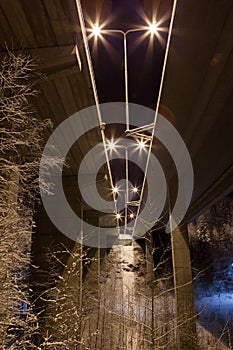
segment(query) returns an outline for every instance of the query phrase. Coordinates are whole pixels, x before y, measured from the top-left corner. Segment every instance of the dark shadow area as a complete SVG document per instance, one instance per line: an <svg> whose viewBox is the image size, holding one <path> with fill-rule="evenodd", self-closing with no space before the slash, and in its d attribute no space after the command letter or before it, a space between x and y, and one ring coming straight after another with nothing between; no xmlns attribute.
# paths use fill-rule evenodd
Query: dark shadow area
<svg viewBox="0 0 233 350"><path fill-rule="evenodd" d="M195 304L196 312L199 313L198 322L218 339L221 339L228 347L233 341L233 258L232 254L233 242L233 236L232 232L233 222L233 202L231 193L199 216L196 220L189 224L189 230L191 246L192 264L195 280L194 286L195 294Z"/></svg>

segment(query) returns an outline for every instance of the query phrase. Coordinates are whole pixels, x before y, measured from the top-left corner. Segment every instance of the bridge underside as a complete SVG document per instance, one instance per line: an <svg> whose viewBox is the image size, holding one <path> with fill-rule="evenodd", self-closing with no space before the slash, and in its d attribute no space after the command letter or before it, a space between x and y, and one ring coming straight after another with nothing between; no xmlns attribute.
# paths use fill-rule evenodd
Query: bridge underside
<svg viewBox="0 0 233 350"><path fill-rule="evenodd" d="M223 0L220 6L218 0L207 1L185 0L178 1L160 106L160 113L174 125L187 146L192 160L194 172L194 189L190 207L183 223L171 233L174 279L178 317L188 320L181 329L179 343L180 349L195 348L195 341L191 344L187 338L187 331L195 333L194 327L190 256L186 224L223 196L232 191L232 137L233 131L232 114L233 102L232 93L233 89L232 40L231 35L233 23L233 8L231 0ZM41 118L51 118L55 128L69 116L94 104L93 92L75 0L27 1L9 0L0 2L1 29L0 42L0 56L3 57L8 49L18 52L22 50L38 60L38 69L47 76L38 83L40 94L32 100ZM61 254L62 267L60 273L66 275L65 268L73 251L79 251L90 259L95 256L98 249L82 247L59 232L50 221L44 210L41 206L37 212L37 230L33 238L33 247L34 265L40 266L39 272L34 271L34 281L41 282L42 288L36 291L37 295L45 288L48 278L43 271L50 272L50 261L46 257L49 249L56 253L63 247L66 251ZM91 224L98 226L102 214L94 212L90 206L83 202L77 186L78 167L87 151L102 141L101 127L93 129L74 144L69 155L69 167L64 167L63 182L67 198L73 210ZM157 146L156 141L152 151L162 165L170 190L164 213L165 219L173 207L177 186L172 185L177 179L176 169L166 149ZM145 0L141 2L146 12L150 13L155 4L157 8L158 17L171 12L171 0L159 1ZM97 2L103 17L111 17L117 1L103 0ZM103 180L99 182L99 192L106 198L106 188L109 184L109 179L105 177L107 170L106 166L97 174ZM88 12L94 23L96 10L93 1L83 1L83 8ZM153 243L145 236L147 260L151 260ZM109 78L106 71L98 71L97 76L105 76L102 87L108 86ZM141 82L141 90L147 90L146 79ZM106 252L99 250L99 261L103 258ZM78 276L81 282L84 278L85 268ZM154 100L144 106L154 108ZM58 206L59 217L63 215L62 208Z"/></svg>

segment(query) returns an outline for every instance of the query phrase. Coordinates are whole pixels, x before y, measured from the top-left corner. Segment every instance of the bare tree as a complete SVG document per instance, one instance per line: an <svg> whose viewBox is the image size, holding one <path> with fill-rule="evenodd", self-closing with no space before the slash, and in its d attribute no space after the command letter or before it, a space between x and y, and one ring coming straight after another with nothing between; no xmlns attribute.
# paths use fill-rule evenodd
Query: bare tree
<svg viewBox="0 0 233 350"><path fill-rule="evenodd" d="M34 205L39 196L38 172L44 141L44 130L51 127L51 122L47 120L40 120L36 115L31 104L31 98L37 94L35 87L37 82L41 77L36 71L36 64L29 56L22 53L17 55L8 51L1 63L0 70L0 178L0 285L1 294L0 317L0 347L12 349L34 349L33 338L37 328L37 318L34 314L30 303L29 278L28 274L30 262L31 242L31 235L34 224L33 217ZM60 166L61 162L57 158L53 166ZM49 185L45 190L50 191Z"/></svg>
<svg viewBox="0 0 233 350"><path fill-rule="evenodd" d="M136 254L136 259L134 259L136 245L132 246L114 246L110 253L101 263L98 249L94 258L88 257L88 252L81 254L81 245L76 245L74 250L70 251L65 247L61 250L57 249L55 254L55 248L49 260L59 263L49 270L51 278L54 282L40 298L47 303L46 309L45 322L47 326L44 339L40 346L44 349L85 349L94 350L126 349L130 350L159 349L174 349L176 328L180 326L175 322L174 289L172 283L172 273L166 267L168 260L167 256L169 248L165 249L154 269L152 265L150 277L146 273L146 262L145 257L141 251ZM87 263L89 267L85 280L80 280L81 270ZM70 258L64 265L62 254L69 254ZM58 265L64 266L62 270Z"/></svg>

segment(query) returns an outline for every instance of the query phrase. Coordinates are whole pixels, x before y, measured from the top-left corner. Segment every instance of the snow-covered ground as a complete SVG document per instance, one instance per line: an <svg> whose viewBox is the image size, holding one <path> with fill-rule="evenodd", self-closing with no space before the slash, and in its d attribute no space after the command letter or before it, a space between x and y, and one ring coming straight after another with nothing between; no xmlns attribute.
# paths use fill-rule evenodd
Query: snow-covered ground
<svg viewBox="0 0 233 350"><path fill-rule="evenodd" d="M232 342L233 334L233 295L230 293L220 293L207 296L203 296L202 299L199 293L199 299L195 301L196 310L199 314L198 320L199 324L203 327L217 339L222 339L227 344L233 346Z"/></svg>
<svg viewBox="0 0 233 350"><path fill-rule="evenodd" d="M151 289L145 264L145 258L142 249L137 243L132 246L113 246L109 254L102 260L101 267L95 260L88 274L84 288L84 307L89 310L85 323L83 339L85 345L83 349L110 350L122 349L127 350L151 350L152 318ZM197 310L202 310L197 323L200 350L226 350L231 348L226 346L226 338L220 337L223 326L229 318L228 310L232 309L233 301L230 294L221 296L208 297L201 295L196 305ZM174 292L162 292L158 289L159 294L154 299L154 309L156 349L175 350L175 318L174 314L175 308ZM208 318L213 313L212 325ZM162 284L160 280L158 287ZM223 338L225 343L221 342ZM217 328L220 332L216 332Z"/></svg>

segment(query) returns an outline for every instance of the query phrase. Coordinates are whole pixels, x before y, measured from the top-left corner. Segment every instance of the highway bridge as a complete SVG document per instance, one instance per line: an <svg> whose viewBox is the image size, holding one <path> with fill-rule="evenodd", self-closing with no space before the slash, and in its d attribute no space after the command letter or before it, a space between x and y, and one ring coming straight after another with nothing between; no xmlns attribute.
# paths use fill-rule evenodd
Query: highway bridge
<svg viewBox="0 0 233 350"><path fill-rule="evenodd" d="M72 209L81 219L77 232L77 241L72 239L70 234L61 230L42 205L38 207L36 215L37 227L33 237L33 264L49 271L49 264L45 257L46 248L62 243L71 251L83 242L83 222L98 228L103 227L110 232L114 227L116 234L105 234L103 246L94 243L88 251L90 257L94 256L99 247L101 258L105 255L104 246L109 253L113 244L123 245L134 239L145 245L148 257L153 249L153 243L149 238L149 229L156 233L156 227L165 231L167 222L172 219L173 209L179 192L181 197L181 207L188 207L185 215L171 231L174 280L176 295L177 317L186 317L188 321L182 327L178 338L179 349L196 348L189 343L186 331L195 333L193 318L192 278L187 228L189 222L232 190L232 136L233 132L232 111L233 71L232 50L233 5L231 0L216 1L184 0L177 1L167 0L137 0L133 1L101 0L96 1L88 0L0 0L0 54L2 58L9 49L15 53L23 52L35 59L43 76L38 83L39 94L31 100L41 119L51 118L55 129L78 112L92 111L95 121L92 125L80 116L78 128L81 136L68 149L67 165L63 168L62 183L67 201ZM115 203L115 208L111 214L95 208L84 200L78 184L80 165L88 152L100 143L105 161L96 174L98 192L106 201ZM147 157L156 157L165 175L167 191L159 219L148 218L153 224L144 235L130 222L136 219L140 224L140 215L145 205L147 197L160 189L155 186L151 188L147 182ZM185 145L193 167L193 191L191 196L185 185L192 187L192 171L180 182L179 168L173 156L182 152L175 142L171 146L162 143L159 133L163 120L158 115L162 116L179 134ZM131 146L146 148L146 157L141 149L142 169L132 163L130 150L113 161L110 156L115 140L125 140L124 148ZM120 118L109 123L101 113L103 104L113 103L114 109L120 101ZM57 217L68 225L69 219L66 215L63 204L58 201L54 204ZM145 115L135 121L130 114L136 104L141 112L149 111L148 120ZM92 178L93 170L91 164L95 164L96 153L92 154L83 176ZM123 186L123 209L117 210L120 186ZM64 128L61 135L65 143L69 143L70 134ZM46 280L46 275L40 276L35 273L34 279ZM130 186L136 189L130 198ZM120 185L124 177L129 181ZM151 24L156 26L154 33ZM164 224L161 229L161 217ZM82 249L87 249L85 242ZM69 258L65 255L64 262Z"/></svg>

